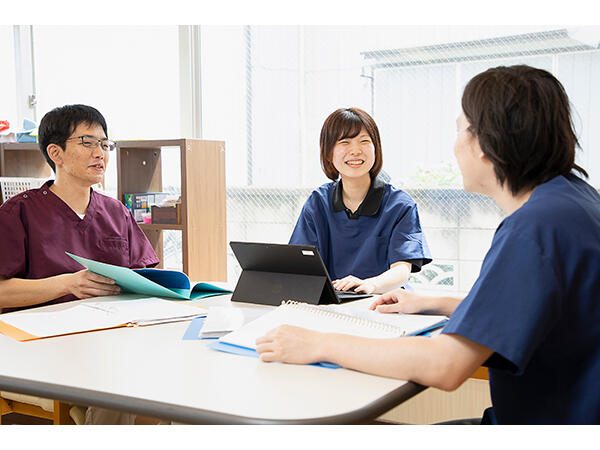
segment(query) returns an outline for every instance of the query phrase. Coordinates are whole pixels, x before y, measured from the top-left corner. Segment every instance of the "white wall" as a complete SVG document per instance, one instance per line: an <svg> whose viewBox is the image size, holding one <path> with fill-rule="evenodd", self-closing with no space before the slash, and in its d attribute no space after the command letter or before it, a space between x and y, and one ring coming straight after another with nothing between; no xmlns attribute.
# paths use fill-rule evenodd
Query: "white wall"
<svg viewBox="0 0 600 450"><path fill-rule="evenodd" d="M16 92L16 80L14 54L13 26L2 25L0 28L0 60L2 68L0 72L0 120L8 120L12 129L20 128L23 123L17 123Z"/></svg>

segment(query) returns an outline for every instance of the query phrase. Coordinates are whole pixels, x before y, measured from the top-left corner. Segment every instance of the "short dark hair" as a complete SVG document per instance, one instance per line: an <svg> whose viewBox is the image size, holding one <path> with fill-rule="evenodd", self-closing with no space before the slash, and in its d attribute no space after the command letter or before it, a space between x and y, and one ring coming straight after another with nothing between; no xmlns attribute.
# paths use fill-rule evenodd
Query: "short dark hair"
<svg viewBox="0 0 600 450"><path fill-rule="evenodd" d="M66 141L80 124L84 123L90 126L97 124L101 126L106 136L108 137L106 121L100 112L96 109L86 105L77 104L58 107L45 114L40 123L38 131L38 139L40 150L53 171L56 171L55 164L48 155L47 148L50 144L55 144L59 146L64 150L66 145Z"/></svg>
<svg viewBox="0 0 600 450"><path fill-rule="evenodd" d="M579 145L573 125L569 100L562 84L549 72L525 65L493 67L477 75L466 85L462 98L462 111L470 124L469 131L478 138L479 144L484 154L493 164L496 177L500 184L506 183L513 195L529 190L559 175L568 175L574 168L587 178L585 170L575 164L575 150Z"/></svg>
<svg viewBox="0 0 600 450"><path fill-rule="evenodd" d="M383 162L382 157L381 141L378 129L372 117L364 111L358 108L342 108L335 111L327 117L322 127L320 137L320 154L321 166L326 176L333 181L337 180L339 173L332 163L332 158L333 148L340 139L356 137L364 126L373 143L375 151L375 161L373 166L370 170L370 174L371 178L375 178L381 170Z"/></svg>

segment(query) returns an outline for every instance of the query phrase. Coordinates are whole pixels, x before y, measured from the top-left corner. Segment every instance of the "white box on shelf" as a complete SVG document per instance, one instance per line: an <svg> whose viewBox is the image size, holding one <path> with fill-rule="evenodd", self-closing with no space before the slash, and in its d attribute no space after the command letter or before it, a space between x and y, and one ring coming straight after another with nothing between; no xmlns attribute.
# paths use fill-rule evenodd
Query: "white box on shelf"
<svg viewBox="0 0 600 450"><path fill-rule="evenodd" d="M47 180L47 178L14 177L0 177L1 197L2 202L5 202L12 197L24 191L41 187Z"/></svg>

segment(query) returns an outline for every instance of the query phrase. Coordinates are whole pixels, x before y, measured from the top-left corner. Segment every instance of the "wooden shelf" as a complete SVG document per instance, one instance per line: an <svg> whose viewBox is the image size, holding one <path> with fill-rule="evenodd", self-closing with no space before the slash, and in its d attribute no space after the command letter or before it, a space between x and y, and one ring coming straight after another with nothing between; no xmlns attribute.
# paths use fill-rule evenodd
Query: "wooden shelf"
<svg viewBox="0 0 600 450"><path fill-rule="evenodd" d="M144 149L153 148L158 148L172 146L179 146L184 143L185 139L160 139L158 140L126 140L118 141L118 147L122 149L140 148Z"/></svg>
<svg viewBox="0 0 600 450"><path fill-rule="evenodd" d="M172 147L184 145L187 143L190 144L194 142L201 142L205 144L215 144L225 146L223 141L208 140L186 139L166 139L144 140L124 140L118 141L118 146L123 149L140 148L151 148Z"/></svg>
<svg viewBox="0 0 600 450"><path fill-rule="evenodd" d="M5 150L26 150L37 151L41 153L40 148L38 143L4 143L2 144Z"/></svg>
<svg viewBox="0 0 600 450"><path fill-rule="evenodd" d="M118 175L118 197L122 202L124 193L162 192L164 177L162 171L162 160L177 153L180 158L181 225L153 224L140 224L141 228L148 238L160 260L163 261L163 230L181 230L183 271L193 280L227 281L227 266L225 166L225 142L193 139L168 139L166 140L151 140L117 141L116 155Z"/></svg>
<svg viewBox="0 0 600 450"><path fill-rule="evenodd" d="M181 211L181 224L140 224L141 229L145 233L161 261L163 257L163 230L181 230L183 271L193 280L226 281L227 275L226 254L227 250L226 231L225 142L191 139L144 140L118 141L116 155L118 184L117 191L119 200L123 201L123 193L162 192L163 188L162 162L164 148L170 147L164 153L171 155L178 154L180 163ZM49 178L52 172L41 152L37 143L1 143L0 148L0 176Z"/></svg>
<svg viewBox="0 0 600 450"><path fill-rule="evenodd" d="M477 369L471 376L471 378L473 378L487 380L489 379L488 368L482 366Z"/></svg>
<svg viewBox="0 0 600 450"><path fill-rule="evenodd" d="M41 152L37 143L0 143L0 176L7 177L23 177L46 178L51 177L52 173L51 169Z"/></svg>
<svg viewBox="0 0 600 450"><path fill-rule="evenodd" d="M158 230L178 230L182 231L184 229L183 225L179 224L153 224L139 223L140 228L144 231L149 230L157 231Z"/></svg>

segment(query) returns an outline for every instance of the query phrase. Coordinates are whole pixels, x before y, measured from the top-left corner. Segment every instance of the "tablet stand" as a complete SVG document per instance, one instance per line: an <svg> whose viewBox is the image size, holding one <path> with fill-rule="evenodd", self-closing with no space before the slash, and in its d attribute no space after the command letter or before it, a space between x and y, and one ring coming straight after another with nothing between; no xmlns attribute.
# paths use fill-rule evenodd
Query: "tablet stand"
<svg viewBox="0 0 600 450"><path fill-rule="evenodd" d="M292 300L313 304L338 303L337 298L327 282L326 276L321 276L270 272L243 270L232 296L231 301L279 306L283 300Z"/></svg>

